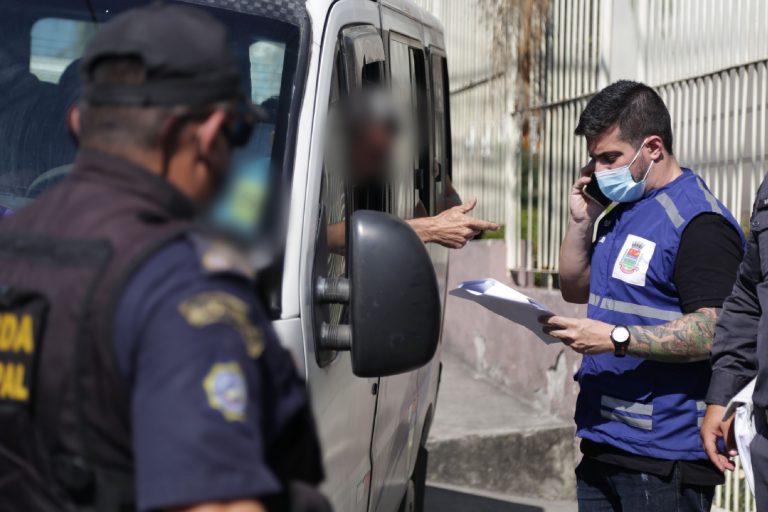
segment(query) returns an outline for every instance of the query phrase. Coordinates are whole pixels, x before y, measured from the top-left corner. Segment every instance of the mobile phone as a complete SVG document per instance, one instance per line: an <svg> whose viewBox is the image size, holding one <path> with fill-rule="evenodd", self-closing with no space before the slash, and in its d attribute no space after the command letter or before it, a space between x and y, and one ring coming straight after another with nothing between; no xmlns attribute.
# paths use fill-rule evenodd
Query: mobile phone
<svg viewBox="0 0 768 512"><path fill-rule="evenodd" d="M591 200L606 209L612 202L601 190L599 186L596 178L594 173L592 173L590 181L582 190L585 195Z"/></svg>

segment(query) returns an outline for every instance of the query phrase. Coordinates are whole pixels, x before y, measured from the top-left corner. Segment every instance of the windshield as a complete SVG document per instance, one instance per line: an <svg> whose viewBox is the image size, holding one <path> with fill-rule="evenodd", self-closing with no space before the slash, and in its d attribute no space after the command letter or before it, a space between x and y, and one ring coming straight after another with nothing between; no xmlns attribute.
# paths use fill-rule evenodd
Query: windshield
<svg viewBox="0 0 768 512"><path fill-rule="evenodd" d="M68 111L77 102L79 89L79 58L86 44L102 23L123 10L142 3L135 1L97 0L54 0L30 2L25 0L0 0L0 102L0 215L8 214L23 206L64 177L70 171L76 150L75 141L68 132L65 119ZM214 8L202 7L228 26L233 49L242 70L244 89L254 103L264 108L270 117L257 127L248 146L235 155L237 161L255 162L259 169L281 169L285 146L285 136L297 57L297 27L253 15ZM255 198L254 194L242 195L237 210L241 224L256 223L258 213L252 208L243 208L242 197Z"/></svg>

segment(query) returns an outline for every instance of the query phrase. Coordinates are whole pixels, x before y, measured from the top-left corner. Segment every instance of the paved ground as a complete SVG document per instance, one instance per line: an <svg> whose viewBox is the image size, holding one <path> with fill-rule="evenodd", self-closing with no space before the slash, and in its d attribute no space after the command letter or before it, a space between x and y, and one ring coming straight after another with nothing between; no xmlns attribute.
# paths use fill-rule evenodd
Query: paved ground
<svg viewBox="0 0 768 512"><path fill-rule="evenodd" d="M567 501L553 501L535 500L518 497L506 496L490 493L462 488L438 485L432 485L427 488L425 503L425 512L572 512L576 510L576 503Z"/></svg>
<svg viewBox="0 0 768 512"><path fill-rule="evenodd" d="M574 466L575 460L574 429L571 421L560 419L540 409L536 404L476 375L472 368L450 354L443 354L444 367L434 422L428 443L429 455L428 480L435 483L491 492L548 499L572 499L575 494ZM459 500L464 497L437 493L435 499Z"/></svg>
<svg viewBox="0 0 768 512"><path fill-rule="evenodd" d="M570 423L541 410L529 399L515 395L503 388L476 375L474 370L452 354L444 352L442 356L443 364L443 371L435 417L430 433L430 439L436 441L474 435L485 435L502 434L511 431L532 431L566 425Z"/></svg>

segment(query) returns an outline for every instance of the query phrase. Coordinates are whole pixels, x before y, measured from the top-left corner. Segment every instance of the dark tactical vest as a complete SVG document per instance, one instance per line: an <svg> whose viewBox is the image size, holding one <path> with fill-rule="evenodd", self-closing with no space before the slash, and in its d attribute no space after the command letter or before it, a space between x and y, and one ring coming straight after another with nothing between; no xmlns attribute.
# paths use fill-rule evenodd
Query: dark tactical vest
<svg viewBox="0 0 768 512"><path fill-rule="evenodd" d="M112 317L124 283L136 268L165 243L191 228L192 205L164 180L123 160L95 152L80 152L70 176L26 208L0 222L0 510L26 512L72 510L133 510L133 471L130 428L130 394L118 371L112 348Z"/></svg>

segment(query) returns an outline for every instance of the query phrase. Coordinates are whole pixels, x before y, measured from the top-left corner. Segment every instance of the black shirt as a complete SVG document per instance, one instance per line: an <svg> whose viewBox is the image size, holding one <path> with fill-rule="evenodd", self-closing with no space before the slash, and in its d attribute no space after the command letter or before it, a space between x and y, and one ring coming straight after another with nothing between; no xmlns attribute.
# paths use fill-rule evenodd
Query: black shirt
<svg viewBox="0 0 768 512"><path fill-rule="evenodd" d="M674 281L679 293L682 312L688 314L702 308L720 308L731 292L743 254L743 246L741 236L724 217L718 214L706 213L697 217L690 222L683 232L678 250L674 272ZM635 455L606 444L582 440L581 450L584 455L604 463L620 466L632 470L662 476L670 476L675 464L679 464L682 483L692 485L717 485L723 483L724 477L710 461L673 461Z"/></svg>

